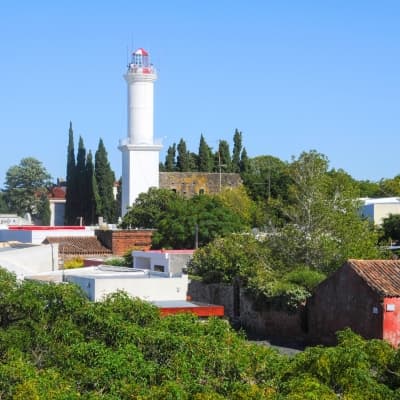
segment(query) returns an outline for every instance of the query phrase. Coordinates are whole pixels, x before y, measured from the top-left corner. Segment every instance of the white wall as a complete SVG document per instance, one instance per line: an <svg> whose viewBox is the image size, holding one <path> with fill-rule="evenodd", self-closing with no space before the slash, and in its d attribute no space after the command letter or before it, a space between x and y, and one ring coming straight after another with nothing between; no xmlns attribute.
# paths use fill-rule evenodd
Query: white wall
<svg viewBox="0 0 400 400"><path fill-rule="evenodd" d="M400 214L400 203L371 203L361 206L361 214L366 217L376 225L382 225L383 219L389 216L389 214Z"/></svg>
<svg viewBox="0 0 400 400"><path fill-rule="evenodd" d="M30 275L43 272L46 272L58 269L58 244L46 245L35 246L19 249L10 249L0 252L0 266L16 274L19 279L21 279L26 275Z"/></svg>
<svg viewBox="0 0 400 400"><path fill-rule="evenodd" d="M74 236L78 237L85 236L95 236L94 230L88 229L79 229L75 230L71 229L43 230L12 230L4 229L0 231L0 241L17 241L25 243L41 244L47 236L52 237Z"/></svg>
<svg viewBox="0 0 400 400"><path fill-rule="evenodd" d="M177 278L159 278L155 277L147 278L129 278L125 277L117 278L102 278L68 275L66 280L77 284L83 289L88 296L90 300L99 301L103 299L106 295L113 293L119 290L125 291L129 295L133 297L137 297L147 301L164 301L168 300L173 301L178 301L186 300L188 285L188 275Z"/></svg>
<svg viewBox="0 0 400 400"><path fill-rule="evenodd" d="M0 242L17 241L23 243L32 243L32 231L8 230L10 229L1 229L0 232Z"/></svg>

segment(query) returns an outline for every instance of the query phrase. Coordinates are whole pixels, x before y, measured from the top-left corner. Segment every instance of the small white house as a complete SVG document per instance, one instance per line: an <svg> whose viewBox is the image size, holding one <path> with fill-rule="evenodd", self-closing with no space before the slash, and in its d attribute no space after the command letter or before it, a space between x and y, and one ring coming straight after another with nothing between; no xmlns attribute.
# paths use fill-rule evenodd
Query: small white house
<svg viewBox="0 0 400 400"><path fill-rule="evenodd" d="M25 277L28 279L51 282L65 282L74 283L81 287L91 301L101 301L105 296L118 291L125 291L129 296L136 297L151 302L174 301L186 301L188 286L188 275L184 274L174 277L163 276L159 274L155 274L148 270L142 270L131 268L124 268L101 265L99 266L65 270L61 270Z"/></svg>
<svg viewBox="0 0 400 400"><path fill-rule="evenodd" d="M185 270L189 261L193 256L194 250L150 250L146 251L132 251L133 261L133 267L136 269L145 269L157 274L164 275L171 277L181 275Z"/></svg>

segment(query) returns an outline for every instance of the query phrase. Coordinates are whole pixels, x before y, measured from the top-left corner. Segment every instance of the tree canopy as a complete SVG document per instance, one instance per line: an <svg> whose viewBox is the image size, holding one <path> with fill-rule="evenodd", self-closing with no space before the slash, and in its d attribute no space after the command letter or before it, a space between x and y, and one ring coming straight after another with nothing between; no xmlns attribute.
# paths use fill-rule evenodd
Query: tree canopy
<svg viewBox="0 0 400 400"><path fill-rule="evenodd" d="M6 173L5 188L4 192L7 205L9 209L21 216L27 213L40 218L39 211L43 209L42 203L47 199L48 188L51 184L50 175L40 161L32 157L22 158L19 165L10 167Z"/></svg>
<svg viewBox="0 0 400 400"><path fill-rule="evenodd" d="M109 164L107 152L101 138L99 141L98 148L95 154L95 172L94 172L97 185L98 196L99 204L97 209L100 216L103 216L108 223L115 223L117 220L117 207L114 196L113 189L115 181L115 176Z"/></svg>
<svg viewBox="0 0 400 400"><path fill-rule="evenodd" d="M205 244L219 236L223 236L229 233L249 229L248 221L215 196L201 195L188 199L170 190L150 188L148 192L141 194L131 208L124 217L121 226L126 227L152 228L157 230L153 236L153 246L157 248L163 247L170 248L193 248L195 243L196 226L198 231L198 240L200 245Z"/></svg>
<svg viewBox="0 0 400 400"><path fill-rule="evenodd" d="M365 340L348 330L339 333L337 347L311 347L292 357L283 356L270 347L253 344L232 330L225 321L216 319L201 322L188 313L161 318L156 307L121 293L111 295L101 302L89 302L76 285L41 284L31 281L17 281L13 275L0 268L0 397L6 399L118 399L163 400L167 399L198 400L272 400L350 399L397 400L400 388L400 353L381 340Z"/></svg>
<svg viewBox="0 0 400 400"><path fill-rule="evenodd" d="M75 162L74 142L72 124L70 122L67 155L67 187L65 211L65 223L71 225L76 225L82 217L85 225L92 225L97 223L99 216L103 216L108 223L116 223L119 213L120 207L114 197L114 191L115 176L109 164L106 150L102 139L99 140L98 148L95 154L95 160L93 166L93 157L90 149L88 153L84 145L83 137L79 137L78 149Z"/></svg>

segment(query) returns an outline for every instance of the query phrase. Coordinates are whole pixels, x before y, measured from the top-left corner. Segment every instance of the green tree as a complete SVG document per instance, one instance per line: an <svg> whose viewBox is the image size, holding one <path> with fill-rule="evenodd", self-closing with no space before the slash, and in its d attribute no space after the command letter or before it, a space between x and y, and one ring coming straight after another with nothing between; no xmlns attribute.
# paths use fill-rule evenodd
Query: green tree
<svg viewBox="0 0 400 400"><path fill-rule="evenodd" d="M251 197L255 200L280 199L285 200L287 199L288 187L291 180L289 173L287 164L278 158L271 156L266 155L248 159L247 163L247 170L241 174L243 182Z"/></svg>
<svg viewBox="0 0 400 400"><path fill-rule="evenodd" d="M237 214L245 224L252 227L255 226L260 226L262 222L262 218L260 215L259 210L256 203L249 197L244 186L240 186L236 188L225 188L215 196L220 199L223 205L229 208Z"/></svg>
<svg viewBox="0 0 400 400"><path fill-rule="evenodd" d="M101 302L90 302L76 285L41 284L31 281L17 281L15 276L0 268L0 397L6 399L139 399L182 399L205 400L239 399L258 400L334 398L385 400L398 399L400 369L399 353L383 340L365 340L348 330L338 333L338 347L310 347L289 359L270 347L253 344L237 333L223 320L212 318L203 322L189 314L174 315L161 318L158 309L151 304L132 298L121 292L110 295ZM199 257L204 249L204 262L217 261L222 258L225 268L216 272L242 275L246 279L252 269L269 271L269 258L264 246L248 235L237 235L223 239L230 244L219 250L216 241L213 250L206 248L199 250Z"/></svg>
<svg viewBox="0 0 400 400"><path fill-rule="evenodd" d="M215 197L203 195L187 199L170 190L150 188L148 192L140 194L138 198L124 217L121 226L125 228L129 227L150 228L157 229L153 237L153 246L157 248L163 247L170 248L193 248L195 243L195 236L196 224L198 227L198 237L200 245L205 244L219 236L223 236L229 233L249 229L249 225L243 220L239 214Z"/></svg>
<svg viewBox="0 0 400 400"><path fill-rule="evenodd" d="M166 172L171 172L175 171L176 165L176 144L174 143L173 145L168 147L167 153L165 161L164 168Z"/></svg>
<svg viewBox="0 0 400 400"><path fill-rule="evenodd" d="M383 195L383 194L379 185L380 184L376 182L372 182L368 180L361 180L357 182L360 192L360 197L371 197L371 198L384 196Z"/></svg>
<svg viewBox="0 0 400 400"><path fill-rule="evenodd" d="M334 399L338 398L349 399L369 399L380 400L396 398L395 392L384 384L387 374L393 373L385 370L393 359L395 353L388 343L376 340L366 341L348 329L338 333L339 346L323 348L319 346L309 348L295 357L281 386L281 392L285 399L311 399L319 397L326 399Z"/></svg>
<svg viewBox="0 0 400 400"><path fill-rule="evenodd" d="M229 143L225 140L220 140L218 150L215 155L215 168L214 168L216 172L231 172L232 168L232 164L229 146Z"/></svg>
<svg viewBox="0 0 400 400"><path fill-rule="evenodd" d="M0 191L0 213L9 213L10 211L6 201L6 196L4 192Z"/></svg>
<svg viewBox="0 0 400 400"><path fill-rule="evenodd" d="M19 165L10 167L6 173L5 188L4 192L8 208L22 216L27 212L34 216L38 214L38 210L43 200L40 194L47 194L47 189L50 185L50 181L51 177L40 161L31 157L21 159Z"/></svg>
<svg viewBox="0 0 400 400"><path fill-rule="evenodd" d="M255 282L260 279L264 282L272 277L272 269L269 263L269 250L265 243L256 239L253 235L245 234L231 234L223 238L218 238L196 251L192 260L190 261L189 268L190 273L201 276L206 283L222 282L232 284L236 278L240 278L242 283L248 283L249 280Z"/></svg>
<svg viewBox="0 0 400 400"><path fill-rule="evenodd" d="M176 167L177 171L181 172L185 172L190 171L190 164L191 166L189 153L187 149L186 142L182 139L181 139L177 146L177 160Z"/></svg>
<svg viewBox="0 0 400 400"><path fill-rule="evenodd" d="M78 145L77 158L75 170L75 183L76 189L79 194L79 201L76 208L77 215L75 215L75 223L77 219L83 218L85 213L88 201L88 185L86 171L86 151L82 137L80 135Z"/></svg>
<svg viewBox="0 0 400 400"><path fill-rule="evenodd" d="M40 197L38 204L37 213L37 217L39 220L41 225L50 225L51 215L50 207L50 203L48 197L46 193L42 193L41 192Z"/></svg>
<svg viewBox="0 0 400 400"><path fill-rule="evenodd" d="M396 242L400 241L400 214L389 214L388 217L384 218L382 224L383 237L385 240L396 241Z"/></svg>
<svg viewBox="0 0 400 400"><path fill-rule="evenodd" d="M67 154L67 162L66 181L67 189L66 194L65 215L64 220L67 225L72 225L76 223L76 217L78 214L77 210L79 202L78 199L78 193L76 183L76 165L75 161L74 140L73 133L72 122L70 122L69 129L69 134Z"/></svg>
<svg viewBox="0 0 400 400"><path fill-rule="evenodd" d="M243 231L249 228L239 215L228 207L224 206L222 202L215 197L207 195L200 195L189 199L179 198L174 201L169 203L167 211L161 218L156 227L157 229L153 237L153 246L159 248L163 247L168 248L193 248L195 244L195 237L196 225L198 228L198 241L200 246L205 245L217 237L223 237L230 233Z"/></svg>
<svg viewBox="0 0 400 400"><path fill-rule="evenodd" d="M181 197L176 193L167 189L150 188L147 193L140 193L134 204L125 215L121 223L121 228L146 228L153 229L157 227L162 216L168 211L170 203L177 201Z"/></svg>
<svg viewBox="0 0 400 400"><path fill-rule="evenodd" d="M240 166L240 173L246 173L248 170L249 159L248 157L246 148L243 147L243 149L241 153Z"/></svg>
<svg viewBox="0 0 400 400"><path fill-rule="evenodd" d="M115 179L114 173L111 169L108 159L108 156L102 140L101 138L99 141L98 148L95 154L95 174L100 202L99 204L98 211L99 215L103 216L108 223L115 223L117 219L115 202L113 190Z"/></svg>
<svg viewBox="0 0 400 400"><path fill-rule="evenodd" d="M201 134L199 147L198 158L198 171L203 172L211 172L213 169L213 156L211 148L208 145L205 140L203 135Z"/></svg>
<svg viewBox="0 0 400 400"><path fill-rule="evenodd" d="M100 200L95 176L94 171L93 159L91 151L89 150L86 160L85 167L86 195L84 201L84 210L83 217L84 215L85 224L90 225L97 223L98 211Z"/></svg>
<svg viewBox="0 0 400 400"><path fill-rule="evenodd" d="M238 173L241 172L241 156L243 148L242 145L242 132L235 128L235 132L233 137L234 147L233 145L232 162L232 172Z"/></svg>
<svg viewBox="0 0 400 400"><path fill-rule="evenodd" d="M360 218L358 211L359 205L354 194L347 186L335 185L328 174L328 160L325 156L314 151L300 154L299 159L294 159L289 167L290 177L292 181L288 188L288 202L282 205L282 214L286 217L288 222L271 237L269 242L278 263L287 268L291 268L296 265L304 265L321 270L326 273L330 272L341 266L347 258L378 258L382 256L377 247L377 234L368 222Z"/></svg>
<svg viewBox="0 0 400 400"><path fill-rule="evenodd" d="M380 196L384 197L399 196L400 196L400 175L398 175L391 179L383 179L379 182L379 186L381 194Z"/></svg>

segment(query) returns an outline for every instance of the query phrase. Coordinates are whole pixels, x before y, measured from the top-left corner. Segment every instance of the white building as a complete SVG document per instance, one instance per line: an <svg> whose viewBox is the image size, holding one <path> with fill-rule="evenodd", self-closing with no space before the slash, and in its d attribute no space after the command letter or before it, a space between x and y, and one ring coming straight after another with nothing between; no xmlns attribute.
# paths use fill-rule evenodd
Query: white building
<svg viewBox="0 0 400 400"><path fill-rule="evenodd" d="M140 193L147 192L150 187L159 187L159 153L162 147L160 143L155 143L153 136L154 90L154 83L157 78L157 74L155 69L149 61L149 55L146 50L140 48L133 53L131 62L124 77L127 83L128 95L127 103L128 133L127 138L121 141L119 147L122 153L122 217L126 212L128 207L132 205Z"/></svg>
<svg viewBox="0 0 400 400"><path fill-rule="evenodd" d="M365 198L361 199L362 203L361 210L361 215L367 218L376 225L382 225L383 219L387 217L391 214L400 214L400 198L396 197L387 197L385 198Z"/></svg>
<svg viewBox="0 0 400 400"><path fill-rule="evenodd" d="M72 237L70 236L79 237L94 237L95 233L93 229L86 227L75 226L71 227L58 227L42 226L17 225L13 226L9 226L3 229L0 228L0 242L17 241L23 243L40 244L48 237Z"/></svg>
<svg viewBox="0 0 400 400"><path fill-rule="evenodd" d="M25 276L52 271L56 271L58 268L58 245L40 245L16 244L0 243L0 267L5 269L15 274L18 279L24 279Z"/></svg>
<svg viewBox="0 0 400 400"><path fill-rule="evenodd" d="M181 275L186 268L188 263L193 256L194 250L151 250L147 251L132 251L133 259L133 267L139 269L144 269L160 274L172 277L173 276Z"/></svg>

